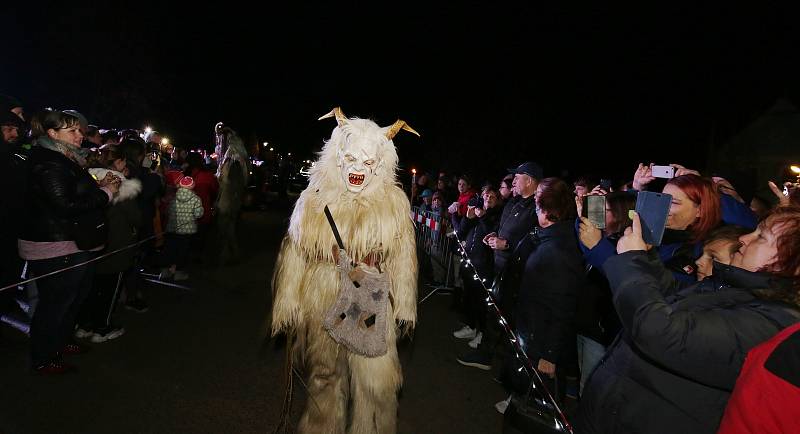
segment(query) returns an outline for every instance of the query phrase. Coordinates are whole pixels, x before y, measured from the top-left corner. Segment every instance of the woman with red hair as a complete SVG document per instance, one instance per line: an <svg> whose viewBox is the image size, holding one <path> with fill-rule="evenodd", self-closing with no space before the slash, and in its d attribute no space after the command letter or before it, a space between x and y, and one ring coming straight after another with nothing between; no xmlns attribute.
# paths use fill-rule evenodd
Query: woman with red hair
<svg viewBox="0 0 800 434"><path fill-rule="evenodd" d="M695 260L701 256L703 243L709 232L723 223L734 224L750 229L754 228L757 220L748 207L725 194L721 194L713 181L681 166L675 165L677 176L669 180L661 192L672 195L672 200L661 245L656 247L658 255L664 264L680 282L688 285L696 281L696 269ZM593 227L586 219L579 224L579 235L585 258L593 266L601 270L606 260L614 255L614 243L602 237L599 229ZM654 179L649 166L640 165L634 177L633 188L641 191Z"/></svg>

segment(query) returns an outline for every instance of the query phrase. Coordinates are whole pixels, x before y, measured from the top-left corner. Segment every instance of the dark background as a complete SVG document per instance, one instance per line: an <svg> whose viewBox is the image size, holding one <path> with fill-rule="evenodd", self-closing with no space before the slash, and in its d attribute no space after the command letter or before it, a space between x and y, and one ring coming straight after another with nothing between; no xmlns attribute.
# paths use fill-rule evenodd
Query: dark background
<svg viewBox="0 0 800 434"><path fill-rule="evenodd" d="M333 121L317 122L316 118L338 105L350 116L369 117L386 126L400 116L423 135L421 139L402 133L395 139L404 169L468 171L482 177L500 178L503 169L530 158L542 162L548 175L591 173L623 179L631 176L637 161L705 168L709 149L729 139L781 97L799 97L796 16L791 10L765 6L733 7L670 6L666 8L548 7L499 2L464 2L451 6L417 6L403 2L380 5L354 1L237 7L228 2L174 6L161 4L120 6L101 3L17 6L1 6L4 44L0 91L22 98L29 113L46 106L77 109L102 128L154 126L179 146L209 145L214 122L225 121L251 143L267 141L278 150L310 159L333 128Z"/></svg>

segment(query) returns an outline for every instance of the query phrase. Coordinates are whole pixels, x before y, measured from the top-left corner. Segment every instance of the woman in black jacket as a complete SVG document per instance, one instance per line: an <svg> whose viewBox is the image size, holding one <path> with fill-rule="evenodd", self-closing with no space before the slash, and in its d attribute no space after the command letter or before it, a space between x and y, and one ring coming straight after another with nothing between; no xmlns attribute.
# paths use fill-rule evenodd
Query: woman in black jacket
<svg viewBox="0 0 800 434"><path fill-rule="evenodd" d="M487 305L485 300L487 296L485 289L479 280L475 280L475 274L489 287L493 278L493 251L482 240L488 234L496 231L502 210L499 204L498 193L493 187L489 186L483 190L482 198L475 198L468 203L468 209L460 230L456 230L463 249L469 259L469 263L465 262L461 264L461 275L464 287L464 299L466 323L465 328L455 332L453 336L471 339L469 346L475 349L481 343L486 324Z"/></svg>
<svg viewBox="0 0 800 434"><path fill-rule="evenodd" d="M104 209L119 187L119 180L110 175L97 182L84 168L86 156L80 146L83 137L79 118L69 113L49 110L36 115L31 123L34 143L28 162L27 199L24 223L18 244L20 257L28 261L31 276L41 276L63 268L68 270L36 281L39 300L30 326L32 366L36 372L47 374L65 373L70 367L62 362L62 354L81 353L80 348L71 339L77 313L91 286L94 268L92 263L73 268L69 268L93 258L95 251L102 249L104 236L97 236L102 227ZM77 223L86 221L98 223L87 230ZM102 240L98 244L84 240L93 238Z"/></svg>
<svg viewBox="0 0 800 434"><path fill-rule="evenodd" d="M740 238L742 245L729 267L715 262L712 278L716 283L714 290L708 291L706 282L680 290L673 275L643 241L637 215L617 245L618 254L605 262L604 269L611 284L613 299L623 330L589 380L579 410L576 427L580 433L715 433L747 351L789 325L800 321L798 277L800 273L800 208L780 208L760 223L755 231Z"/></svg>
<svg viewBox="0 0 800 434"><path fill-rule="evenodd" d="M562 377L563 371L556 368L567 365L575 355L575 334L574 323L578 290L586 284L583 259L579 249L573 227L576 212L571 187L565 182L557 178L546 178L541 181L536 190L536 214L540 228L524 242L529 243L530 253L524 263L524 269L515 309L514 318L518 336L526 353L537 370L547 378ZM550 383L550 393L556 392Z"/></svg>

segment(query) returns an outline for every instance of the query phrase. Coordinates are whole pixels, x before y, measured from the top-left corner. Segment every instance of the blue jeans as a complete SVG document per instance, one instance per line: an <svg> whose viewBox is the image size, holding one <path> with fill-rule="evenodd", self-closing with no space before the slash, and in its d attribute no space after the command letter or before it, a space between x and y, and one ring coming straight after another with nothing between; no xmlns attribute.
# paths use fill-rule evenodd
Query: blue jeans
<svg viewBox="0 0 800 434"><path fill-rule="evenodd" d="M65 345L71 341L76 318L82 304L91 289L94 272L94 262L36 281L39 300L31 324L30 332L31 342L31 356L33 367L41 366L56 358ZM39 276L84 262L96 256L91 252L79 252L74 254L49 259L29 261L29 269L32 277Z"/></svg>
<svg viewBox="0 0 800 434"><path fill-rule="evenodd" d="M579 334L577 337L577 349L579 365L581 374L580 385L580 392L582 395L585 384L589 377L599 362L605 354L606 349L603 345L592 339Z"/></svg>

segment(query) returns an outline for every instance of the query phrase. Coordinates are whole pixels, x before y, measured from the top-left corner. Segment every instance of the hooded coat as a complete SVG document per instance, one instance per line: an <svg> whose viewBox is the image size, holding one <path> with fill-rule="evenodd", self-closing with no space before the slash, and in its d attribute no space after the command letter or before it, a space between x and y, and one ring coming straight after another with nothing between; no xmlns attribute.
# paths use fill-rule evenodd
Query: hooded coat
<svg viewBox="0 0 800 434"><path fill-rule="evenodd" d="M174 199L169 203L168 212L169 217L167 227L167 232L182 235L187 235L197 233L197 220L203 216L204 210L201 199L191 190L186 188L178 188Z"/></svg>
<svg viewBox="0 0 800 434"><path fill-rule="evenodd" d="M122 181L118 192L112 199L106 211L108 230L108 239L104 253L112 252L137 242L137 231L142 222L142 214L137 199L142 190L142 183L137 179L128 179L121 173L107 168L90 168L89 173L98 179L103 179L109 171ZM134 263L136 255L139 249L135 247L123 250L98 261L96 272L103 274L111 274L121 272L130 268Z"/></svg>

